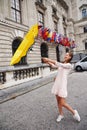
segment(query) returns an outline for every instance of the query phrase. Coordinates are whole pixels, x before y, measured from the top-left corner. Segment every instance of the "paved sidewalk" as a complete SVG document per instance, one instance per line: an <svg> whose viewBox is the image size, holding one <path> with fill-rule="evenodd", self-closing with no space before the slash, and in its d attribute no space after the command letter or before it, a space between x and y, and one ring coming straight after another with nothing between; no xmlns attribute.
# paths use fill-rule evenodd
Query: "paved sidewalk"
<svg viewBox="0 0 87 130"><path fill-rule="evenodd" d="M56 119L58 115L57 106L55 98L55 96L51 94L51 90L53 83L54 82L52 82L30 92L18 97L13 100L10 100L1 104L0 105L0 130L87 130L87 88L87 72L82 72L84 73L74 73L69 76L68 89L69 94L67 99L69 104L74 108L78 110L81 117L81 122L79 123L74 120L71 114L67 110L63 109L64 111L65 119L63 120L59 123L56 122Z"/></svg>

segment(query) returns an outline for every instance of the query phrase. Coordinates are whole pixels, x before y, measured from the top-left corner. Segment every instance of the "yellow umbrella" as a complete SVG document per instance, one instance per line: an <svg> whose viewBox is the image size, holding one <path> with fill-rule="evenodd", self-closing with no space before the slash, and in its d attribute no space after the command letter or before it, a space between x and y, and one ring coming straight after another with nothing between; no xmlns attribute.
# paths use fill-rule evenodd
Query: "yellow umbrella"
<svg viewBox="0 0 87 130"><path fill-rule="evenodd" d="M10 65L13 65L19 62L23 56L25 56L29 48L33 45L35 37L38 35L38 25L36 25L38 24L34 25L30 28L29 32L28 32L19 46L11 60Z"/></svg>

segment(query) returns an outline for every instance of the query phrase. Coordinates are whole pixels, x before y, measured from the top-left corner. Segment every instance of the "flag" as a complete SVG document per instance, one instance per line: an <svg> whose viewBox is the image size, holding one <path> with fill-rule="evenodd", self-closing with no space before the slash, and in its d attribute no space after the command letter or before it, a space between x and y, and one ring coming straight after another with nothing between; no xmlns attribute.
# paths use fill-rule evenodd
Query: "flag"
<svg viewBox="0 0 87 130"><path fill-rule="evenodd" d="M25 56L29 48L33 45L35 37L38 35L38 25L36 24L37 25L33 25L28 32L19 46L11 60L10 65L13 65L19 62L23 56Z"/></svg>

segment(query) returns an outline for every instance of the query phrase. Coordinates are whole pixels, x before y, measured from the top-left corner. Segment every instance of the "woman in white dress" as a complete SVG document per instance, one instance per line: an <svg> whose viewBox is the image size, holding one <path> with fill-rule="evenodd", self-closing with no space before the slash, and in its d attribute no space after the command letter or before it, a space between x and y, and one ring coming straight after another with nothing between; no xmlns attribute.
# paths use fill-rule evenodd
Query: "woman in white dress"
<svg viewBox="0 0 87 130"><path fill-rule="evenodd" d="M42 58L43 61L48 64L52 67L54 68L58 68L58 73L55 80L52 90L52 92L56 97L59 111L59 115L57 119L57 122L60 122L64 117L63 111L62 108L64 107L68 110L73 114L73 118L79 122L80 122L80 117L77 111L77 110L72 109L72 107L68 105L66 101L67 93L67 81L68 75L71 69L72 69L72 65L70 64L71 58L72 60L73 54L70 52L66 53L66 54L64 58L64 62L62 63L58 62L54 60L52 60L48 58Z"/></svg>

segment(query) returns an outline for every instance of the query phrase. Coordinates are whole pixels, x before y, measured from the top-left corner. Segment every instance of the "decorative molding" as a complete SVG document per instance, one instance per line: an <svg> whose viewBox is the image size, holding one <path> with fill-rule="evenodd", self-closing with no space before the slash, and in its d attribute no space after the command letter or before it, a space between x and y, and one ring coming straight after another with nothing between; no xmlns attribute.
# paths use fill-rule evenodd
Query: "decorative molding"
<svg viewBox="0 0 87 130"><path fill-rule="evenodd" d="M47 8L43 5L45 4L43 4L38 1L36 2L35 3L37 9L37 11L39 7L40 8L45 11Z"/></svg>
<svg viewBox="0 0 87 130"><path fill-rule="evenodd" d="M87 21L87 17L85 18L83 18L77 21L74 21L74 24Z"/></svg>
<svg viewBox="0 0 87 130"><path fill-rule="evenodd" d="M86 38L81 42L86 43L87 42L87 38Z"/></svg>
<svg viewBox="0 0 87 130"><path fill-rule="evenodd" d="M74 23L74 20L71 18L67 19L68 22L70 22Z"/></svg>
<svg viewBox="0 0 87 130"><path fill-rule="evenodd" d="M84 4L80 6L79 9L83 8L83 7L87 6L87 4Z"/></svg>
<svg viewBox="0 0 87 130"><path fill-rule="evenodd" d="M60 19L59 18L56 14L52 14L53 21L57 21L56 22Z"/></svg>
<svg viewBox="0 0 87 130"><path fill-rule="evenodd" d="M55 9L53 10L57 11L56 7L53 5L52 4L52 9Z"/></svg>
<svg viewBox="0 0 87 130"><path fill-rule="evenodd" d="M53 21L57 22L59 19L59 17L57 15L57 10L55 6L53 4L52 6L52 10L56 11L54 12L56 13L52 12L52 15Z"/></svg>
<svg viewBox="0 0 87 130"><path fill-rule="evenodd" d="M66 0L57 0L63 7L64 9L68 10L69 7L68 6L66 2L64 1Z"/></svg>
<svg viewBox="0 0 87 130"><path fill-rule="evenodd" d="M0 25L1 25L12 28L16 29L20 29L20 30L25 32L26 31L27 32L29 28L30 27L19 23L17 23L8 18L4 18L6 19L0 19Z"/></svg>

